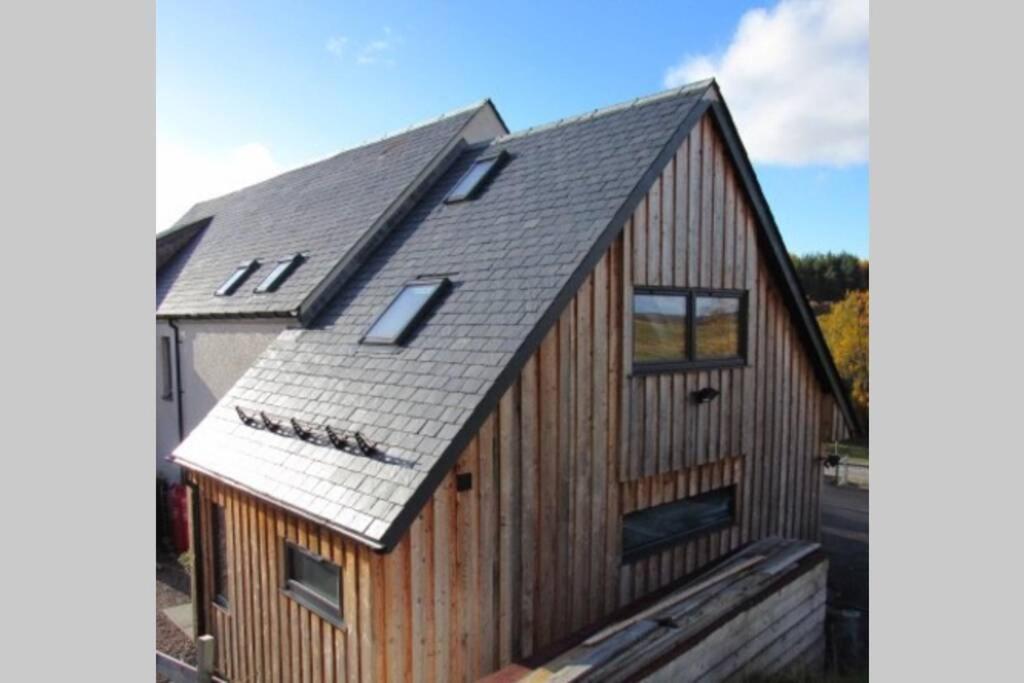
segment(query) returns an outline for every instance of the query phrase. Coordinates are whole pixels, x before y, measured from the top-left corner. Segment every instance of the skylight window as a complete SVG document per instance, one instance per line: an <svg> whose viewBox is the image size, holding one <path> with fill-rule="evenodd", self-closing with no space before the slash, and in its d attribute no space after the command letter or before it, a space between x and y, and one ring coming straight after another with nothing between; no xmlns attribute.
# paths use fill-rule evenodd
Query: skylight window
<svg viewBox="0 0 1024 683"><path fill-rule="evenodd" d="M221 286L215 293L216 296L230 296L258 266L258 261L254 259L249 261L241 263L231 275Z"/></svg>
<svg viewBox="0 0 1024 683"><path fill-rule="evenodd" d="M445 199L446 203L454 203L472 198L483 184L493 173L499 165L506 158L507 154L504 150L495 155L476 160L455 186Z"/></svg>
<svg viewBox="0 0 1024 683"><path fill-rule="evenodd" d="M255 293L266 293L276 291L286 278L302 263L303 259L302 254L295 254L286 258L280 260L266 277L254 290Z"/></svg>
<svg viewBox="0 0 1024 683"><path fill-rule="evenodd" d="M384 311L374 322L362 340L363 343L374 344L399 344L430 309L430 308L449 286L451 282L446 278L428 280L419 280L407 283Z"/></svg>

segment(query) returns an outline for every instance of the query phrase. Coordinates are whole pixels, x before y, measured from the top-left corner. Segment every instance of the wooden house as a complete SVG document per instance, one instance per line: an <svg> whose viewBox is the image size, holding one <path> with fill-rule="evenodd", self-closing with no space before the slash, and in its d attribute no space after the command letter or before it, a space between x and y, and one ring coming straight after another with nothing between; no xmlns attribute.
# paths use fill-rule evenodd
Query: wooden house
<svg viewBox="0 0 1024 683"><path fill-rule="evenodd" d="M216 636L218 671L235 681L469 681L558 647L658 591L677 584L751 542L771 535L813 540L819 537L822 445L857 431L857 421L717 85L708 81L532 129L452 144L387 220L367 225L352 249L324 267L316 314L299 316L270 343L173 453L194 491L198 629ZM259 213L276 201L274 180L195 208L181 225L209 222L198 239L211 239L221 211L244 217L263 232L288 236L289 249L313 264L321 256L301 240L332 231L327 218L313 232L285 220L268 226ZM326 182L359 182L359 174L323 180L313 167L287 190L300 196ZM402 165L403 152L385 139L367 162Z"/></svg>

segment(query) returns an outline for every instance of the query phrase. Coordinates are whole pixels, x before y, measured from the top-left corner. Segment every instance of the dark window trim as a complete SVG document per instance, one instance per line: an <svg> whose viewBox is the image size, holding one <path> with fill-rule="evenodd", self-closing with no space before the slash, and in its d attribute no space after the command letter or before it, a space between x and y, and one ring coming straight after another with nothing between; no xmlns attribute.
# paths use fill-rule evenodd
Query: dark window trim
<svg viewBox="0 0 1024 683"><path fill-rule="evenodd" d="M400 345L406 340L408 336L436 306L438 302L451 288L451 281L448 277L412 279L404 284L380 313L375 317L360 340L360 344L396 346ZM435 289L419 309L395 335L388 337L370 336L370 332L391 308L406 289L411 286L421 286L435 284Z"/></svg>
<svg viewBox="0 0 1024 683"><path fill-rule="evenodd" d="M507 150L501 150L496 153L480 156L474 160L445 197L444 203L453 204L474 199L485 186L493 177L509 156ZM464 194L457 197L453 196L462 183L472 172L477 165L490 162L490 166L481 178Z"/></svg>
<svg viewBox="0 0 1024 683"><path fill-rule="evenodd" d="M683 296L687 297L686 314L687 359L676 361L652 361L644 362L631 359L634 374L640 375L685 370L713 369L746 366L748 362L748 291L739 289L693 288L685 288L655 285L636 285L633 289L633 296L640 294ZM696 359L696 297L738 298L740 307L739 314L739 355L725 358L703 359ZM633 310L632 331L634 338L633 348L635 353L635 310Z"/></svg>
<svg viewBox="0 0 1024 683"><path fill-rule="evenodd" d="M228 278L215 292L215 296L231 296L249 277L259 266L258 259L252 259L238 265Z"/></svg>
<svg viewBox="0 0 1024 683"><path fill-rule="evenodd" d="M696 495L660 504L667 505L694 500L705 494L731 490L731 497L729 509L729 519L703 528L671 535L657 541L651 542L627 552L623 551L621 564L626 565L659 553L669 548L701 538L736 525L737 498L738 488L736 484L731 484L704 492ZM633 512L640 512L659 506L651 506Z"/></svg>
<svg viewBox="0 0 1024 683"><path fill-rule="evenodd" d="M281 571L282 583L280 588L283 593L301 605L337 627L345 627L343 616L343 569L332 561L289 540L283 538L283 551L281 555ZM338 569L338 604L333 603L327 598L300 583L289 578L289 550L293 550L319 563L328 564Z"/></svg>
<svg viewBox="0 0 1024 683"><path fill-rule="evenodd" d="M219 587L225 589L225 594L217 591L217 587L220 566L218 560L218 550L219 546L218 529L216 521L217 509L221 509L223 513L224 527L220 529L220 533L227 533L227 512L223 505L211 501L210 505L211 555L211 567L213 571L212 582L214 595L212 600L213 604L230 614L230 598L228 594L230 582L230 558L226 556L223 559L227 566L223 568L228 572L228 585ZM226 539L224 539L225 554L227 552L227 546Z"/></svg>
<svg viewBox="0 0 1024 683"><path fill-rule="evenodd" d="M163 384L161 395L163 401L173 401L173 367L172 340L170 335L161 335L161 379Z"/></svg>
<svg viewBox="0 0 1024 683"><path fill-rule="evenodd" d="M254 288L253 292L257 294L270 293L275 292L296 269L300 265L306 260L303 254L299 253L279 259L274 265L263 280ZM276 268L283 264L288 264L285 268L275 275Z"/></svg>

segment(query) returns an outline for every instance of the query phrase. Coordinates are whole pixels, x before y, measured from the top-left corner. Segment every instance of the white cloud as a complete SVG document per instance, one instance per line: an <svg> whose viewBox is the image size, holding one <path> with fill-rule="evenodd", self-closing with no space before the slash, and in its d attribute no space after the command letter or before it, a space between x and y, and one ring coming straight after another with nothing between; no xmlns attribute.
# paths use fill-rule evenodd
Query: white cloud
<svg viewBox="0 0 1024 683"><path fill-rule="evenodd" d="M868 160L868 0L782 0L773 9L752 9L743 15L728 47L720 53L688 56L666 73L664 81L667 88L713 76L718 80L748 150L755 161L785 165L822 164L836 166L864 163Z"/></svg>
<svg viewBox="0 0 1024 683"><path fill-rule="evenodd" d="M326 46L327 51L339 58L344 57L345 47L348 43L348 37L344 36L333 36L328 39Z"/></svg>
<svg viewBox="0 0 1024 683"><path fill-rule="evenodd" d="M157 142L156 167L156 230L160 231L169 227L195 203L225 194L276 175L286 170L275 160L267 147L259 143L251 143L220 151L198 150L180 143L162 140Z"/></svg>
<svg viewBox="0 0 1024 683"><path fill-rule="evenodd" d="M356 59L357 63L367 65L381 63L393 67L397 62L391 55L397 45L401 42L401 38L395 35L390 27L386 26L382 28L383 37L366 43L359 53Z"/></svg>

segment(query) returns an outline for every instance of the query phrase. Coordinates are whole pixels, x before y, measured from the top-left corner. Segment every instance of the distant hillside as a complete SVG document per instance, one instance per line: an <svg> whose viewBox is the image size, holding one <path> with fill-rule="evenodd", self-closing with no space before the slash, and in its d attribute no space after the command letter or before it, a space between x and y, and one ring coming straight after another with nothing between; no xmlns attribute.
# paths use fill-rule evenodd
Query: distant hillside
<svg viewBox="0 0 1024 683"><path fill-rule="evenodd" d="M842 300L849 291L865 291L869 289L869 262L847 252L828 253L791 254L791 258L804 289L817 314L827 311L831 304Z"/></svg>

